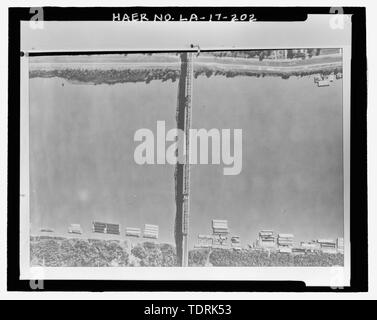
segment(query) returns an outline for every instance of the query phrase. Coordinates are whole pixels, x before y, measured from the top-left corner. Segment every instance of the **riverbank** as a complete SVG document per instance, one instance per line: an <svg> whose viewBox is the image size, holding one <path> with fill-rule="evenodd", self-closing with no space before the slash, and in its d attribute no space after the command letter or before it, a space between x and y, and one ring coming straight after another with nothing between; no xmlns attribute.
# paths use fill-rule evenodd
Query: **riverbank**
<svg viewBox="0 0 377 320"><path fill-rule="evenodd" d="M148 242L143 242L131 247L127 241L49 237L30 237L30 266L61 267L177 267L177 258L173 245ZM276 266L285 267L290 266L321 267L344 266L344 254L336 254L316 253L301 255L278 253L270 253L244 249L237 251L230 249L215 249L210 252L206 249L195 249L189 251L189 267L204 267L209 265L216 267L257 267Z"/></svg>
<svg viewBox="0 0 377 320"><path fill-rule="evenodd" d="M43 78L58 77L71 81L96 84L109 84L129 82L149 82L153 80L168 81L166 80L176 81L180 74L180 57L174 54L156 55L147 55L137 54L126 56L106 56L62 57L36 57L30 59L30 78L43 77ZM253 76L257 77L276 76L286 79L292 76L305 76L313 74L320 74L324 75L342 72L342 55L331 55L309 59L276 60L266 60L262 61L252 58L240 58L218 57L203 55L194 59L194 77L204 76L208 77L215 76L235 77L240 76Z"/></svg>

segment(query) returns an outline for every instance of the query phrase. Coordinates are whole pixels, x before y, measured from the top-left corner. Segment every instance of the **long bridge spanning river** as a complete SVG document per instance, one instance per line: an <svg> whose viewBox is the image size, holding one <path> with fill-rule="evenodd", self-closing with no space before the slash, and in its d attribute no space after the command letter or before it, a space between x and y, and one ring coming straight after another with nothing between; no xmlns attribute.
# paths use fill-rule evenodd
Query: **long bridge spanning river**
<svg viewBox="0 0 377 320"><path fill-rule="evenodd" d="M190 141L190 136L189 131L191 127L192 107L192 102L193 62L193 53L181 53L181 70L178 88L177 111L176 117L177 123L177 128L183 131L185 136L185 144L184 148L185 152L185 163L183 164L177 163L175 174L176 198L176 210L175 233L178 263L184 267L188 266L188 244L189 222L189 217L190 181L190 163L189 159Z"/></svg>

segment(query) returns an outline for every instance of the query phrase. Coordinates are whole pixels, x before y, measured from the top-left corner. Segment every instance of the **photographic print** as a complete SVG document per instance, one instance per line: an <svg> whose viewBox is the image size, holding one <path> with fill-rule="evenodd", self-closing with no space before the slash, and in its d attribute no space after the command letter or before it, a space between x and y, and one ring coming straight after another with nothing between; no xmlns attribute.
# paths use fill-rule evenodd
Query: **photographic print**
<svg viewBox="0 0 377 320"><path fill-rule="evenodd" d="M28 247L23 260L30 268L44 271L85 270L115 270L114 277L121 273L123 278L136 274L144 280L145 272L136 270L160 270L166 279L171 269L189 272L216 272L225 268L228 272L242 269L258 278L264 275L257 270L265 270L268 279L274 270L332 270L345 270L348 241L348 214L345 205L345 184L349 178L345 173L345 143L348 143L344 96L349 87L344 83L349 67L345 46L315 43L303 46L265 45L233 46L229 44L215 47L202 42L188 42L185 47L178 44L153 50L153 45L125 48L116 52L106 44L92 51L70 46L52 50L69 36L76 37L68 32L49 40L49 50L28 50L23 57L26 92L24 99L27 125L27 160L28 210L25 243ZM107 34L103 24L92 22L91 31Z"/></svg>

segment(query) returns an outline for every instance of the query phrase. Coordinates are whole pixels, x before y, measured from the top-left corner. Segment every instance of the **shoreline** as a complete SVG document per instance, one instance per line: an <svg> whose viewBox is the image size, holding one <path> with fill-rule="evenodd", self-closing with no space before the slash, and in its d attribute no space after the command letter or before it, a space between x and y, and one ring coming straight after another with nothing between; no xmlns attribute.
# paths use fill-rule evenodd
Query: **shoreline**
<svg viewBox="0 0 377 320"><path fill-rule="evenodd" d="M95 84L110 84L132 82L144 82L148 83L153 80L160 80L165 81L170 80L174 82L179 79L180 71L180 62L179 57L175 56L162 57L154 58L141 56L129 58L125 57L118 58L118 61L98 61L101 59L96 59L92 62L85 61L76 61L70 62L54 59L50 62L40 61L31 61L29 73L30 78L48 78L57 77L76 82ZM277 76L287 80L290 76L308 76L314 74L320 74L325 75L342 72L342 58L340 54L336 56L332 55L303 60L271 61L257 61L256 59L236 58L222 58L207 56L199 57L194 65L194 77L205 75L206 77L217 76L233 77L240 76L254 76L258 77L273 76Z"/></svg>
<svg viewBox="0 0 377 320"><path fill-rule="evenodd" d="M69 238L70 237L55 238L50 236L36 237L30 236L30 266L60 267L178 267L175 246L167 243L145 241L132 244L126 240L120 241L97 239ZM248 249L244 248L240 251L236 251L232 248L226 249L219 248L211 250L194 248L189 251L189 267L207 267L209 262L212 267L261 267L265 266L278 267L319 267L344 266L344 254L340 253L332 254L322 252L299 254L289 254L277 252L269 252Z"/></svg>

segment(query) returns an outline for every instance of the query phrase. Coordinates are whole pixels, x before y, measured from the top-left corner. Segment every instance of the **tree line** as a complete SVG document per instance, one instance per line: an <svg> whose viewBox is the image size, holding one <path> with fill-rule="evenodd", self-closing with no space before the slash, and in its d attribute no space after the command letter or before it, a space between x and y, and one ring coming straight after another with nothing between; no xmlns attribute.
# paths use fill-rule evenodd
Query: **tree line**
<svg viewBox="0 0 377 320"><path fill-rule="evenodd" d="M171 68L119 69L120 70L112 69L107 70L101 69L69 69L37 70L31 70L29 74L30 78L51 78L56 77L65 79L69 81L75 81L84 83L101 84L131 83L142 82L149 83L154 80L159 80L163 82L170 81L174 82L178 80L180 75L180 70ZM206 67L197 67L194 71L194 77L204 76L208 78L215 76L223 76L227 78L232 78L238 76L246 76L257 77L276 76L286 80L292 76L301 77L319 73L325 75L342 72L341 66L336 68L332 67L319 70L315 69L309 70L281 72L266 71L262 70L258 71L240 70L236 70L214 69Z"/></svg>

